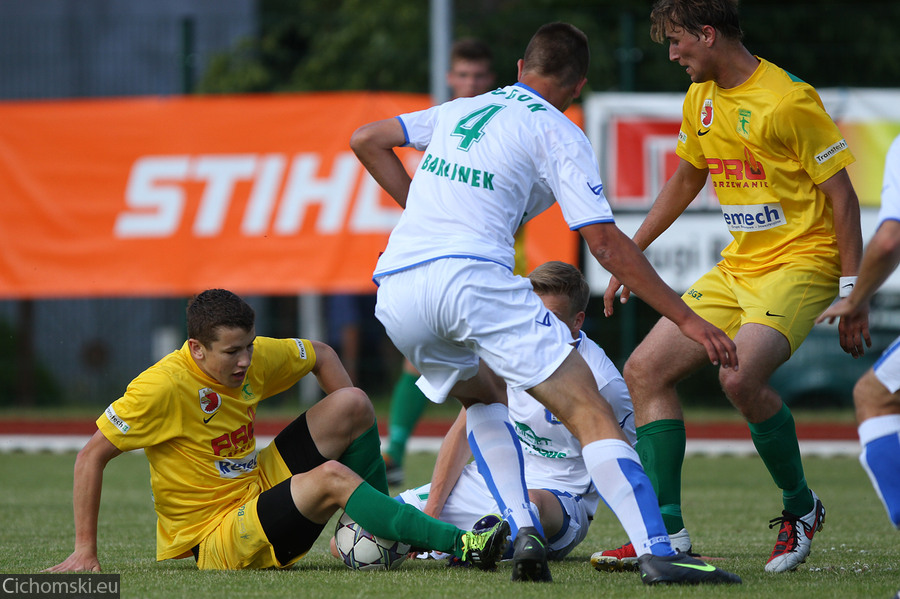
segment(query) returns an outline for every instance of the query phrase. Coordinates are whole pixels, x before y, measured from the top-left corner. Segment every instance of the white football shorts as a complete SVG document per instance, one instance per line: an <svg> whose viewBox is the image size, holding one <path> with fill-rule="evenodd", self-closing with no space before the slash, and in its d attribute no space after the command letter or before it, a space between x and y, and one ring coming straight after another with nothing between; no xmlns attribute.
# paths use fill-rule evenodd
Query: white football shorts
<svg viewBox="0 0 900 599"><path fill-rule="evenodd" d="M527 278L515 275L506 267L492 262L467 258L443 258L380 277L375 313L395 345L422 374L417 384L426 396L435 403L443 403L457 381L468 380L478 372L479 357L514 390L527 390L544 381L558 368L573 349L571 332L542 302Z"/></svg>
<svg viewBox="0 0 900 599"><path fill-rule="evenodd" d="M888 390L892 394L897 392L900 387L900 337L898 337L882 354L873 366L873 370L876 377Z"/></svg>
<svg viewBox="0 0 900 599"><path fill-rule="evenodd" d="M448 498L439 517L441 521L450 523L463 530L470 530L479 519L488 514L500 514L499 508L473 462L466 466ZM565 491L546 489L557 497L565 515L563 525L560 531L548 540L549 548L548 558L556 560L561 559L570 553L574 547L583 541L588 531L590 519L585 503L580 497ZM401 501L424 511L431 485L429 483L417 488L404 491L398 496Z"/></svg>

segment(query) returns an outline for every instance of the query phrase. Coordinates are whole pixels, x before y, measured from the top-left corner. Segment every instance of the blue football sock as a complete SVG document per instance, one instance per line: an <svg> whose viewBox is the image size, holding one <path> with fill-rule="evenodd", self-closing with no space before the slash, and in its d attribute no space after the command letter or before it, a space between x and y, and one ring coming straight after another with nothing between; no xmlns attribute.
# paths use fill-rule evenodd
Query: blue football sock
<svg viewBox="0 0 900 599"><path fill-rule="evenodd" d="M484 478L501 511L501 515L509 521L513 539L520 527L533 526L543 534L543 530L536 514L532 510L524 477L524 465L521 446L513 428L508 419L508 408L502 404L476 404L467 408L466 419L468 440L480 473Z"/></svg>
<svg viewBox="0 0 900 599"><path fill-rule="evenodd" d="M859 427L859 435L863 450L860 456L860 462L866 471L894 526L900 529L900 415L888 415L867 419Z"/></svg>
<svg viewBox="0 0 900 599"><path fill-rule="evenodd" d="M623 440L606 439L590 443L583 448L582 454L591 477L602 498L618 518L629 537L638 556L648 553L661 556L674 555L658 504L658 500L651 483L641 465L635 450Z"/></svg>

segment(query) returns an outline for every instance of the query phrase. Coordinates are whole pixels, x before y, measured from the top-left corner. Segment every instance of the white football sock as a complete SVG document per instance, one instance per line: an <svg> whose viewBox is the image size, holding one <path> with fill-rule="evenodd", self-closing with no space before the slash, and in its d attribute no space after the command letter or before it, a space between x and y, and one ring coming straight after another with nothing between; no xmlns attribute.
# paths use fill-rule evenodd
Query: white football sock
<svg viewBox="0 0 900 599"><path fill-rule="evenodd" d="M658 505L658 499L634 449L624 441L613 439L605 439L590 443L583 448L582 454L589 473L602 498L619 519L630 539L638 556L648 553L661 556L674 554Z"/></svg>
<svg viewBox="0 0 900 599"><path fill-rule="evenodd" d="M509 521L513 539L521 526L533 526L543 533L538 517L532 510L524 478L524 465L520 443L508 418L508 408L502 404L475 404L467 408L466 416L468 440L480 473L484 478L501 511L501 515Z"/></svg>

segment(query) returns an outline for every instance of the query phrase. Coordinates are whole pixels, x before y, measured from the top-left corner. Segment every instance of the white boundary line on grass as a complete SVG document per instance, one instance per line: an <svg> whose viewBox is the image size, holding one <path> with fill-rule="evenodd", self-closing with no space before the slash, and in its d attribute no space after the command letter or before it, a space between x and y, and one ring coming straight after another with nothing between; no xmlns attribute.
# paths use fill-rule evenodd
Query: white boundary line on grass
<svg viewBox="0 0 900 599"><path fill-rule="evenodd" d="M90 437L86 435L0 435L0 453L19 452L31 453L46 452L57 453L76 452L84 446ZM687 439L686 454L692 456L755 456L756 451L751 441L742 440L702 439ZM803 455L824 457L843 456L858 456L860 452L859 441L800 441L800 450ZM408 451L437 453L443 437L414 437L408 442ZM263 448L274 438L269 436L257 436L258 446ZM388 441L385 436L381 441L383 447L387 447Z"/></svg>

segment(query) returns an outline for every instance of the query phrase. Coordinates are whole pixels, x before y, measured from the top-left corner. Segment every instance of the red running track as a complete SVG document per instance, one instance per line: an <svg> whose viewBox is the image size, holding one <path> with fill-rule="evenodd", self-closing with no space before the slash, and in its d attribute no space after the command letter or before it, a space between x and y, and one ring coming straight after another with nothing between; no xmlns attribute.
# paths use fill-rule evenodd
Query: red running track
<svg viewBox="0 0 900 599"><path fill-rule="evenodd" d="M83 419L74 420L58 419L2 419L0 423L0 434L67 435L91 435L96 429L94 421ZM746 424L739 422L686 422L686 430L688 439L750 439L749 431ZM855 423L832 423L826 422L806 423L796 422L797 433L800 440L857 440L857 427ZM420 421L414 432L414 436L443 437L453 422L447 420L426 420ZM255 425L255 433L260 435L274 436L291 421L280 419L260 419ZM379 423L380 434L384 436L388 433L385 423Z"/></svg>

